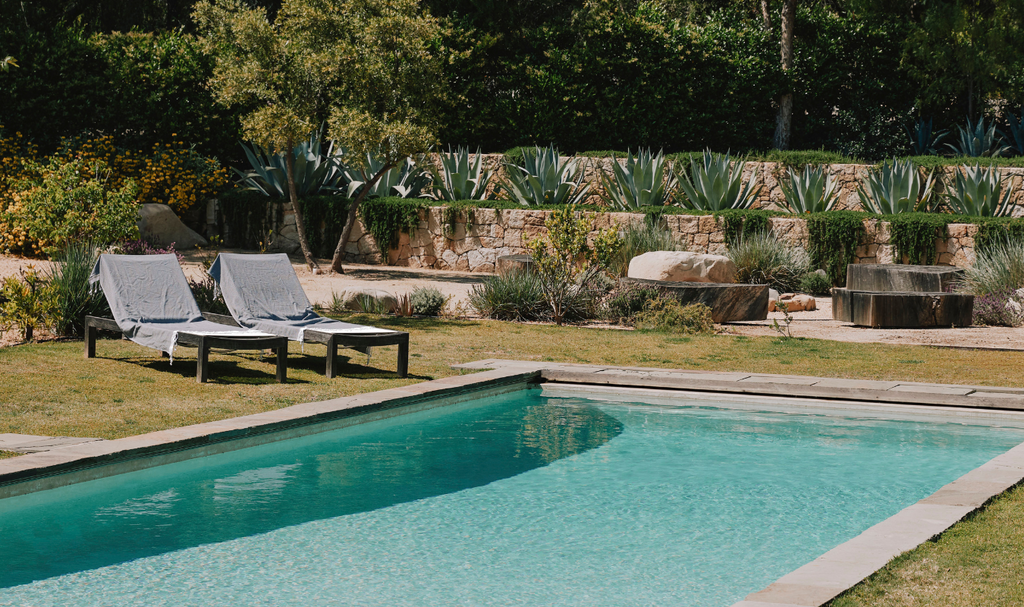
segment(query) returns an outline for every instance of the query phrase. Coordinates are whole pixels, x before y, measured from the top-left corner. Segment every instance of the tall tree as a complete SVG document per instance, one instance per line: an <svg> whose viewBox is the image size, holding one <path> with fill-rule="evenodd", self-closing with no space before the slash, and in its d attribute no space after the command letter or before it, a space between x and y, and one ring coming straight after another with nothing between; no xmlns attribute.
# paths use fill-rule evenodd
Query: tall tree
<svg viewBox="0 0 1024 607"><path fill-rule="evenodd" d="M443 94L441 66L433 47L441 34L437 21L421 13L418 0L284 0L275 20L269 20L266 9L250 9L240 0L203 0L196 5L194 17L218 60L211 83L221 103L255 108L241 119L245 136L258 143L287 151L326 119L329 134L346 152L346 163L362 167L365 184L349 206L348 218L331 263L334 271L343 272L344 249L357 218L360 203L383 175L410 155L427 151L435 142L436 108ZM288 189L303 253L310 267L316 267L308 246L295 186L291 154L286 154ZM371 155L384 164L372 175L365 161Z"/></svg>
<svg viewBox="0 0 1024 607"><path fill-rule="evenodd" d="M793 42L797 0L783 0L781 19L781 35L780 50L782 71L788 75L793 66ZM793 102L792 84L790 83L785 92L779 97L774 144L775 149L784 150L789 148L792 124Z"/></svg>
<svg viewBox="0 0 1024 607"><path fill-rule="evenodd" d="M266 9L248 7L239 0L204 0L195 6L194 18L205 38L208 50L216 57L216 63L210 84L218 101L226 106L239 105L254 108L241 117L243 136L261 145L285 151L288 197L293 209L300 246L306 262L311 269L318 268L309 246L295 184L293 148L325 119L331 107L333 75L338 71L339 58L332 42L342 35L336 22L318 14L319 2L301 0L287 1L273 22L269 21Z"/></svg>

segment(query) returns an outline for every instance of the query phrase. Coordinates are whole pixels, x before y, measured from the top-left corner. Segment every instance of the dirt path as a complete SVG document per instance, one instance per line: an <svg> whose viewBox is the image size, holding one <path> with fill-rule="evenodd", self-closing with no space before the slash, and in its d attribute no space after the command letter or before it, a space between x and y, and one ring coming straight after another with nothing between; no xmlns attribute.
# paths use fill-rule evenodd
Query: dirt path
<svg viewBox="0 0 1024 607"><path fill-rule="evenodd" d="M851 342L1024 350L1024 328L984 327L929 329L873 329L858 327L832 320L830 297L818 298L818 310L793 313L792 335L802 337ZM418 286L433 286L457 303L465 302L473 286L482 283L488 274L464 272L442 271L355 264L347 264L345 275L329 273L320 275L313 275L304 264L293 258L293 263L302 285L312 303L330 303L333 293L353 288L369 288L380 289L396 295L409 293ZM778 334L771 328L772 320L783 320L782 313L771 313L767 321L726 324L722 327L728 333L753 336L772 336ZM31 264L41 271L49 271L49 262L0 255L0 278L17 273L19 269ZM197 253L188 253L183 266L188 276L199 276L203 257ZM17 341L9 334L0 337L0 346ZM325 259L321 267L330 267Z"/></svg>

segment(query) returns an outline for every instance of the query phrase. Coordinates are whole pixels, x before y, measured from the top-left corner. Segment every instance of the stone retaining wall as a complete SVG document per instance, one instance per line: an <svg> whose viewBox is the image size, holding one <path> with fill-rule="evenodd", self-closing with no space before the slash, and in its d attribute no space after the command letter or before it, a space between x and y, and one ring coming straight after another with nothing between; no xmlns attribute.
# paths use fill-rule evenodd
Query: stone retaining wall
<svg viewBox="0 0 1024 607"><path fill-rule="evenodd" d="M551 211L477 209L459 214L453 231L444 224L442 207L433 207L421 212L419 227L410 234L401 234L398 248L388 252L388 264L400 266L493 273L497 256L527 253L526 243L545 234L544 223ZM690 251L705 253L724 253L726 249L724 224L712 216L664 215L668 227ZM949 224L947 239L937 239L938 263L966 267L974 263L974 239L978 226L967 224ZM865 220L865 232L856 253L858 263L894 263L894 245L890 244L889 223L877 220ZM347 247L347 261L359 263L383 263L382 259L370 234L360 222L353 228L353 241ZM799 218L777 217L770 219L771 227L784 241L793 246L808 247L807 221ZM624 213L591 214L597 230L643 222L644 215Z"/></svg>

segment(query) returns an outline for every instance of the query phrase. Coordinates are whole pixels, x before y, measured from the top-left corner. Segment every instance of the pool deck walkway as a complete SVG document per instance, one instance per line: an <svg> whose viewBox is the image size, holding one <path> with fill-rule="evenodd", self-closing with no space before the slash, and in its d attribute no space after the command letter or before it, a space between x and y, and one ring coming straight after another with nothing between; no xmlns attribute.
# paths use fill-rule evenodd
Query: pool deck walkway
<svg viewBox="0 0 1024 607"><path fill-rule="evenodd" d="M983 386L963 386L892 381L872 381L748 373L713 372L490 359L454 366L471 373L381 391L294 406L267 412L113 440L0 434L0 450L34 451L0 461L0 499L299 436L521 388L527 382L574 388L627 391L662 390L694 398L711 395L741 399L761 397L809 399L835 407L875 407L895 405L904 411L938 410L973 421L1019 415L1024 424L1024 389ZM937 536L1003 492L1024 480L1024 443L1008 451L782 578L732 607L820 607L887 564L893 558Z"/></svg>

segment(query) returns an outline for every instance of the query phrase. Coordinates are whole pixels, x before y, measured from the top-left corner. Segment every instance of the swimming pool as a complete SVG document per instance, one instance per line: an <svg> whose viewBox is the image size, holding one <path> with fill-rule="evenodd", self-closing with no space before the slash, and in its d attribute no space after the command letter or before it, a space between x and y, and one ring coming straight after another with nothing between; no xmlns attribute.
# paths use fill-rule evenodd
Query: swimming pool
<svg viewBox="0 0 1024 607"><path fill-rule="evenodd" d="M686 401L677 406L595 400L535 388L318 434L0 500L0 540L6 565L0 569L0 605L248 604L403 605L647 605L652 604L729 605L1024 440L1022 429L918 419L888 420L861 411L854 414L736 409L725 403Z"/></svg>

